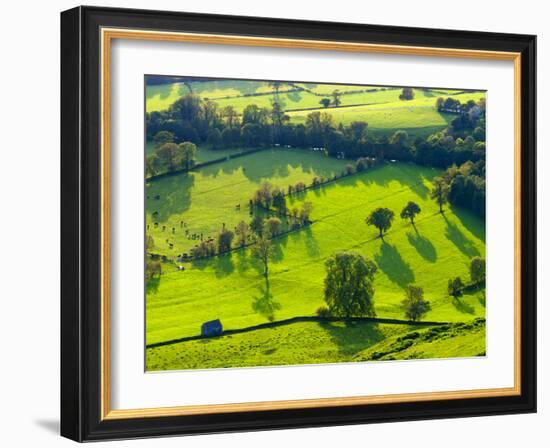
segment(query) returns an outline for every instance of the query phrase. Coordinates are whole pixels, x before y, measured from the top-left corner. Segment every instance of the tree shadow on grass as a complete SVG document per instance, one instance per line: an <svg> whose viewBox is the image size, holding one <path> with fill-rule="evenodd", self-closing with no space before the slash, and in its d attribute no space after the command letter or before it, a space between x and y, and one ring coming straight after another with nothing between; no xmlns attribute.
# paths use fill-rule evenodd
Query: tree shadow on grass
<svg viewBox="0 0 550 448"><path fill-rule="evenodd" d="M151 215L151 222L165 223L172 215L182 213L189 209L191 205L191 193L193 189L195 181L195 175L190 173L181 173L176 175L171 176L148 183L146 190L146 213Z"/></svg>
<svg viewBox="0 0 550 448"><path fill-rule="evenodd" d="M312 234L311 228L312 227L308 226L300 232L304 234L305 240L305 245L307 252L310 257L315 257L319 256L320 252L319 245L317 241Z"/></svg>
<svg viewBox="0 0 550 448"><path fill-rule="evenodd" d="M452 301L453 305L456 309L458 311L465 314L469 314L473 315L475 312L475 310L473 306L467 303L459 298L455 299L453 297Z"/></svg>
<svg viewBox="0 0 550 448"><path fill-rule="evenodd" d="M384 241L381 246L380 253L374 256L375 261L380 270L389 278L389 280L403 288L415 281L414 273L409 265L401 256L396 247Z"/></svg>
<svg viewBox="0 0 550 448"><path fill-rule="evenodd" d="M348 356L352 356L382 341L385 337L378 328L378 324L374 323L362 323L346 322L342 323L330 322L321 322L319 325L329 334L332 340L338 347L339 352L343 355Z"/></svg>
<svg viewBox="0 0 550 448"><path fill-rule="evenodd" d="M219 278L225 277L229 275L234 271L235 267L232 258L232 253L226 253L228 254L216 256L213 264L215 272L216 277Z"/></svg>
<svg viewBox="0 0 550 448"><path fill-rule="evenodd" d="M437 258L437 253L435 248L429 239L419 234L415 227L415 233L409 232L407 234L407 238L410 244L415 247L420 256L422 256L426 260L432 263L436 262Z"/></svg>
<svg viewBox="0 0 550 448"><path fill-rule="evenodd" d="M479 250L475 246L464 234L458 227L456 224L450 222L444 213L443 216L447 225L446 236L462 253L471 258L472 257L480 255Z"/></svg>
<svg viewBox="0 0 550 448"><path fill-rule="evenodd" d="M259 286L259 294L253 298L252 307L253 311L259 314L264 317L271 322L275 320L275 312L281 309L281 304L275 300L271 292L270 287L269 280L267 277L264 282L266 283Z"/></svg>
<svg viewBox="0 0 550 448"><path fill-rule="evenodd" d="M146 290L146 295L152 294L156 294L158 290L160 283L160 277L154 277L156 278L147 279L145 284Z"/></svg>
<svg viewBox="0 0 550 448"><path fill-rule="evenodd" d="M486 240L486 236L485 219L478 217L468 210L465 210L459 207L450 205L450 208L453 213L466 228L477 238L485 242Z"/></svg>

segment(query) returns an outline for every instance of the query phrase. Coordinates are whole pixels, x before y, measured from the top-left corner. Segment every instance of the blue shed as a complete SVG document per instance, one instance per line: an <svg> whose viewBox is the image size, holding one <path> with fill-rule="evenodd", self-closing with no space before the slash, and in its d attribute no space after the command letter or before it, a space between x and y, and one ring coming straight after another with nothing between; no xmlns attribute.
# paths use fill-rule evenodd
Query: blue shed
<svg viewBox="0 0 550 448"><path fill-rule="evenodd" d="M209 321L202 324L201 329L201 336L209 337L222 335L221 334L223 330L223 328L220 319L216 319L216 320Z"/></svg>

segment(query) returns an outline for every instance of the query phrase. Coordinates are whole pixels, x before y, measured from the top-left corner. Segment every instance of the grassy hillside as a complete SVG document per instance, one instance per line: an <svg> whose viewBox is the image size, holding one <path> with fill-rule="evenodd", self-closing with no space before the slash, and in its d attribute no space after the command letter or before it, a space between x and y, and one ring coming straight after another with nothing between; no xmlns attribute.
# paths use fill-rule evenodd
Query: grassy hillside
<svg viewBox="0 0 550 448"><path fill-rule="evenodd" d="M205 340L185 342L147 350L147 370L169 370L207 368L223 368L229 365L237 367L288 365L296 364L371 361L402 359L454 357L468 357L484 355L485 347L485 325L483 320L470 323L418 329L407 325L394 325L363 323L299 323L288 326Z"/></svg>
<svg viewBox="0 0 550 448"><path fill-rule="evenodd" d="M432 302L432 311L426 316L427 320L457 322L485 316L484 291L468 294L459 301L450 299L446 292L448 277L459 275L468 280L469 258L485 253L484 223L464 210L447 210L444 216L437 213L437 206L428 196L432 177L439 173L433 169L398 163L383 166L308 192L301 199L295 199L297 205L306 200L314 204L312 218L315 222L309 228L275 239L276 253L271 264L268 284L260 273L260 268L246 249L186 265L186 271L167 271L157 283L149 285L147 295L147 343L199 334L202 322L220 317L225 328L239 328L276 319L313 314L323 303L324 260L337 250L353 249L374 260L380 269L375 278L375 308L380 317L404 317L400 305L405 285L415 283L424 287L426 298ZM285 184L341 168L340 161L309 153L315 162L301 153L275 151L247 156L186 175L175 176L149 185L147 195L160 194L162 198L154 205L147 204L148 214L157 208L162 222L172 223L184 219L192 229L204 229L209 234L220 228L222 221L228 226L247 216L246 206L235 211L235 203L245 201L262 180L269 178L273 184ZM416 201L423 208L415 229L398 218L384 240L376 239L377 231L365 225L364 219L374 208L384 205L398 213L408 200ZM161 251L166 250L165 241L175 239L173 252L177 254L189 243L176 225L178 233L172 237L168 226L165 240L158 234L153 235Z"/></svg>

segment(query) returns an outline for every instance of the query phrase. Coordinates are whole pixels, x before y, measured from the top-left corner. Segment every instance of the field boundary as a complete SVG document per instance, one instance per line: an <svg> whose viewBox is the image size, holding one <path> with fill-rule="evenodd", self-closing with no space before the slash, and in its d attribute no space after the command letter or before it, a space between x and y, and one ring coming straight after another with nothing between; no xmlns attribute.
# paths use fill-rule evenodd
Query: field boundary
<svg viewBox="0 0 550 448"><path fill-rule="evenodd" d="M332 317L306 316L298 316L291 318L272 322L268 322L238 329L226 330L217 336L208 336L198 335L179 338L166 341L158 342L146 345L146 349L157 348L163 346L196 340L211 339L237 334L240 334L263 329L274 328L302 322L307 322L330 323L335 322L358 323L375 323L399 325L424 326L438 326L449 325L449 322L426 321L411 321L398 319L367 317L346 318Z"/></svg>

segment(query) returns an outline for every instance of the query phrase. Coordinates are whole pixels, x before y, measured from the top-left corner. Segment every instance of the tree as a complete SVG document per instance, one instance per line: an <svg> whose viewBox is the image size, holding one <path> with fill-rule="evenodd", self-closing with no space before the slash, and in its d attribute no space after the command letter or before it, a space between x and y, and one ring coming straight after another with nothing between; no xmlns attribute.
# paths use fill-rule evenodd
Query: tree
<svg viewBox="0 0 550 448"><path fill-rule="evenodd" d="M333 98L332 103L334 107L338 107L341 103L341 98L340 100L341 94L341 92L337 89L335 89L331 94Z"/></svg>
<svg viewBox="0 0 550 448"><path fill-rule="evenodd" d="M450 295L456 299L461 296L462 296L463 292L464 284L461 278L457 277L453 279L449 279L448 284L448 291L449 295Z"/></svg>
<svg viewBox="0 0 550 448"><path fill-rule="evenodd" d="M158 155L154 153L146 157L146 162L145 160L146 165L145 167L147 176L153 176L157 174L162 168L162 162L158 156Z"/></svg>
<svg viewBox="0 0 550 448"><path fill-rule="evenodd" d="M274 188L272 192L272 201L273 207L279 210L280 214L284 214L285 213L287 208L286 205L286 200L283 192L278 188Z"/></svg>
<svg viewBox="0 0 550 448"><path fill-rule="evenodd" d="M439 205L439 209L440 213L443 213L443 205L448 202L448 197L450 189L449 185L445 181L442 177L437 177L433 179L434 185L431 194L431 198L436 200L437 204Z"/></svg>
<svg viewBox="0 0 550 448"><path fill-rule="evenodd" d="M324 108L328 108L331 103L331 101L330 99L325 97L326 98L322 98L319 102Z"/></svg>
<svg viewBox="0 0 550 448"><path fill-rule="evenodd" d="M374 295L373 278L377 269L374 263L355 252L338 252L327 259L325 265L327 274L324 283L324 297L331 315L349 318L365 316L373 318L376 314L374 308Z"/></svg>
<svg viewBox="0 0 550 448"><path fill-rule="evenodd" d="M155 154L168 171L172 171L176 168L177 162L178 146L174 143L166 143L155 149Z"/></svg>
<svg viewBox="0 0 550 448"><path fill-rule="evenodd" d="M252 220L250 224L250 227L255 234L261 237L263 233L264 225L264 218L259 215L255 215Z"/></svg>
<svg viewBox="0 0 550 448"><path fill-rule="evenodd" d="M279 95L279 91L282 85L282 82L278 81L272 81L267 84L273 89L275 97L278 99Z"/></svg>
<svg viewBox="0 0 550 448"><path fill-rule="evenodd" d="M155 243L153 237L150 235L146 235L146 239L145 243L146 247L146 251L149 251L155 247Z"/></svg>
<svg viewBox="0 0 550 448"><path fill-rule="evenodd" d="M478 256L471 258L470 267L470 274L472 282L476 284L480 283L485 280L486 273L485 260Z"/></svg>
<svg viewBox="0 0 550 448"><path fill-rule="evenodd" d="M280 233L282 225L281 221L279 218L275 217L271 217L267 219L266 219L264 223L264 235L269 238L273 238L275 236Z"/></svg>
<svg viewBox="0 0 550 448"><path fill-rule="evenodd" d="M155 278L160 278L160 277L162 273L162 269L160 261L156 260L152 260L148 259L146 262L146 278L147 280L151 280Z"/></svg>
<svg viewBox="0 0 550 448"><path fill-rule="evenodd" d="M313 209L313 205L311 202L307 201L303 203L302 208L300 214L300 218L306 223L310 222L310 215Z"/></svg>
<svg viewBox="0 0 550 448"><path fill-rule="evenodd" d="M222 142L222 138L221 133L218 129L214 128L215 129L211 129L208 133L207 140L207 144L209 144L212 148L213 149L217 149L221 146Z"/></svg>
<svg viewBox="0 0 550 448"><path fill-rule="evenodd" d="M228 128L232 128L238 124L238 120L239 116L237 112L234 108L233 106L229 105L224 107L221 111L221 116L225 123L225 124Z"/></svg>
<svg viewBox="0 0 550 448"><path fill-rule="evenodd" d="M161 131L157 132L153 138L154 148L159 147L166 143L173 143L174 141L174 135L172 132L166 131L162 130L164 131Z"/></svg>
<svg viewBox="0 0 550 448"><path fill-rule="evenodd" d="M238 238L239 245L242 247L246 244L248 237L250 233L250 226L244 221L240 221L237 225L235 231L236 234Z"/></svg>
<svg viewBox="0 0 550 448"><path fill-rule="evenodd" d="M264 269L263 275L267 278L268 276L269 260L272 256L274 252L272 244L270 240L264 236L260 236L252 247L251 255L262 262Z"/></svg>
<svg viewBox="0 0 550 448"><path fill-rule="evenodd" d="M410 201L406 205L401 212L400 217L403 219L409 219L412 225L414 226L414 220L417 214L418 214L422 211L421 210L420 206L414 202Z"/></svg>
<svg viewBox="0 0 550 448"><path fill-rule="evenodd" d="M366 224L374 226L379 229L379 234L380 238L383 238L383 233L388 231L391 226L392 222L394 218L394 212L387 208L376 208L366 219Z"/></svg>
<svg viewBox="0 0 550 448"><path fill-rule="evenodd" d="M412 285L408 285L405 292L406 296L402 303L402 307L405 311L405 315L409 320L416 321L420 320L431 308L430 303L424 300L424 295L423 288L418 286Z"/></svg>
<svg viewBox="0 0 550 448"><path fill-rule="evenodd" d="M399 99L404 100L412 100L414 97L414 91L412 88L406 87L407 88L403 88L402 91L401 96L400 94Z"/></svg>
<svg viewBox="0 0 550 448"><path fill-rule="evenodd" d="M271 206L272 198L272 185L268 182L263 182L260 187L255 193L253 199L254 204L264 206L262 207L268 208Z"/></svg>
<svg viewBox="0 0 550 448"><path fill-rule="evenodd" d="M234 233L224 227L220 231L218 235L218 253L222 253L230 251L232 246L232 241L234 237Z"/></svg>
<svg viewBox="0 0 550 448"><path fill-rule="evenodd" d="M262 125L267 124L267 119L269 112L267 109L258 107L256 104L248 104L244 109L242 115L242 125L249 124L255 124Z"/></svg>
<svg viewBox="0 0 550 448"><path fill-rule="evenodd" d="M190 142L184 142L178 145L179 151L180 149L181 164L186 170L190 170L195 164L195 158L197 150L196 145Z"/></svg>

